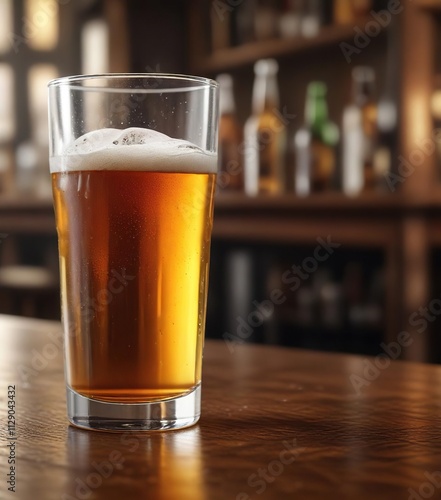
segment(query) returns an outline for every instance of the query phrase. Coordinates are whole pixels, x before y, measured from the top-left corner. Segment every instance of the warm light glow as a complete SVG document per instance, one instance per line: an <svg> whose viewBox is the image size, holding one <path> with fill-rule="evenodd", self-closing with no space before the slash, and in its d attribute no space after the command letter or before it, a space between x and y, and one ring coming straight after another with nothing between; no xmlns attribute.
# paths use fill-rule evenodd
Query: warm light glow
<svg viewBox="0 0 441 500"><path fill-rule="evenodd" d="M13 138L15 131L14 98L14 77L12 69L9 64L4 63L0 63L0 139L0 143L9 141Z"/></svg>
<svg viewBox="0 0 441 500"><path fill-rule="evenodd" d="M8 52L11 46L12 37L13 31L13 9L12 0L0 0L0 54L3 53Z"/></svg>
<svg viewBox="0 0 441 500"><path fill-rule="evenodd" d="M202 472L202 456L200 440L200 430L195 427L173 435L169 437L162 434L163 438L158 442L159 446L152 448L152 459L159 465L159 484L157 500L167 500L171 498L190 498L193 500L202 500L206 498L205 487Z"/></svg>
<svg viewBox="0 0 441 500"><path fill-rule="evenodd" d="M81 41L82 47L81 51L82 59L82 74L95 74L108 72L109 68L109 57L108 50L109 40L107 23L103 20L94 20L86 23L83 28Z"/></svg>
<svg viewBox="0 0 441 500"><path fill-rule="evenodd" d="M109 70L109 56L108 52L109 42L109 36L107 23L104 20L96 19L86 23L82 29L81 42L81 50L82 74L90 74L107 73ZM84 117L86 128L95 129L97 125L97 120L100 115L100 109L103 104L103 95L98 93L85 93L85 108Z"/></svg>
<svg viewBox="0 0 441 500"><path fill-rule="evenodd" d="M441 119L441 90L437 89L433 94L431 98L431 108L432 116L437 120Z"/></svg>
<svg viewBox="0 0 441 500"><path fill-rule="evenodd" d="M56 67L50 64L38 64L31 67L28 77L29 95L29 103L32 127L33 129L33 138L36 143L40 145L48 145L48 128L47 105L47 85L48 81L57 77L58 73Z"/></svg>
<svg viewBox="0 0 441 500"><path fill-rule="evenodd" d="M9 184L11 180L12 173L13 167L13 160L14 162L12 148L3 146L4 147L0 147L0 192L5 191L9 188Z"/></svg>
<svg viewBox="0 0 441 500"><path fill-rule="evenodd" d="M408 98L409 103L408 105L409 113L411 128L407 128L407 135L409 143L413 146L416 143L430 137L431 132L430 123L428 119L428 97L425 90L415 89Z"/></svg>
<svg viewBox="0 0 441 500"><path fill-rule="evenodd" d="M27 40L28 46L33 49L46 51L54 49L58 42L59 34L59 26L58 3L56 0L25 0L25 15L23 21L23 29L22 34Z"/></svg>

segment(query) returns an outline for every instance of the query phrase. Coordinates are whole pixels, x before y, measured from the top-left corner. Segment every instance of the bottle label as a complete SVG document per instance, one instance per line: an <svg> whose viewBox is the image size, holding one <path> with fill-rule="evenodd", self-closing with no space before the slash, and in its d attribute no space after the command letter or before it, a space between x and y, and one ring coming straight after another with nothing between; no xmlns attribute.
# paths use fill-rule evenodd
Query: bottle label
<svg viewBox="0 0 441 500"><path fill-rule="evenodd" d="M313 139L311 146L312 161L311 184L312 184L311 189L314 192L318 192L328 190L332 187L332 183L335 169L335 156L333 148L325 144L317 139Z"/></svg>

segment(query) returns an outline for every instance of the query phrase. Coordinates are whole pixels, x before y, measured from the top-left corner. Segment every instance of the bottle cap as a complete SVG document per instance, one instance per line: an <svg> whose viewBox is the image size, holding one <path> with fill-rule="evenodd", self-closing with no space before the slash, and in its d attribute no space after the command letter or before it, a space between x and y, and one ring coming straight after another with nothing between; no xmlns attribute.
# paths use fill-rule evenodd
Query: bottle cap
<svg viewBox="0 0 441 500"><path fill-rule="evenodd" d="M226 73L224 73L217 76L216 79L219 84L220 88L220 100L219 107L221 115L226 114L230 114L235 113L235 105L233 91L233 79L231 75Z"/></svg>
<svg viewBox="0 0 441 500"><path fill-rule="evenodd" d="M309 96L318 97L323 97L326 95L327 91L327 86L324 82L318 81L314 81L309 83L307 89L307 93Z"/></svg>
<svg viewBox="0 0 441 500"><path fill-rule="evenodd" d="M216 80L219 84L221 88L232 87L233 85L233 80L231 75L226 73L223 73L216 76Z"/></svg>
<svg viewBox="0 0 441 500"><path fill-rule="evenodd" d="M254 66L254 71L256 75L275 75L278 71L278 64L276 60L274 59L261 59L256 62Z"/></svg>
<svg viewBox="0 0 441 500"><path fill-rule="evenodd" d="M375 80L375 73L374 69L368 66L357 66L355 67L354 67L352 72L352 76L355 81L366 82L374 82Z"/></svg>

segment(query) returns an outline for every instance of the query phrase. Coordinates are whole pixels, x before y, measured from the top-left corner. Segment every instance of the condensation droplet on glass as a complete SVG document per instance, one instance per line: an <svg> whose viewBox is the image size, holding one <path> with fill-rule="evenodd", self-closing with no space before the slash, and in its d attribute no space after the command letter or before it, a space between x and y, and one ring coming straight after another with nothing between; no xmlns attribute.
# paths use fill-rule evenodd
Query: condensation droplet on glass
<svg viewBox="0 0 441 500"><path fill-rule="evenodd" d="M89 198L90 190L90 174L87 174L85 185L84 196L87 200Z"/></svg>
<svg viewBox="0 0 441 500"><path fill-rule="evenodd" d="M80 192L81 191L82 183L82 174L80 173L78 177L77 188L77 192Z"/></svg>
<svg viewBox="0 0 441 500"><path fill-rule="evenodd" d="M66 174L62 174L59 179L59 186L60 190L64 191L67 189L68 183L68 177Z"/></svg>

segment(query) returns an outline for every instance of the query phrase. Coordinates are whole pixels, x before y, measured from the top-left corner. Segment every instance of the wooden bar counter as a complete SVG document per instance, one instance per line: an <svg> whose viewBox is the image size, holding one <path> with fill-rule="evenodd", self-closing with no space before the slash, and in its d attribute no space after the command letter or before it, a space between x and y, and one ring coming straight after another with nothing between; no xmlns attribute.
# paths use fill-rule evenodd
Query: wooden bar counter
<svg viewBox="0 0 441 500"><path fill-rule="evenodd" d="M234 345L233 353L224 342L206 341L203 386L203 415L197 426L176 432L122 434L85 431L69 426L66 417L60 327L59 323L0 316L0 498L27 500L81 500L85 499L126 500L150 499L159 500L336 499L400 499L441 498L441 367L430 365L370 358L250 345ZM8 481L12 459L15 460L15 493L8 490Z"/></svg>

